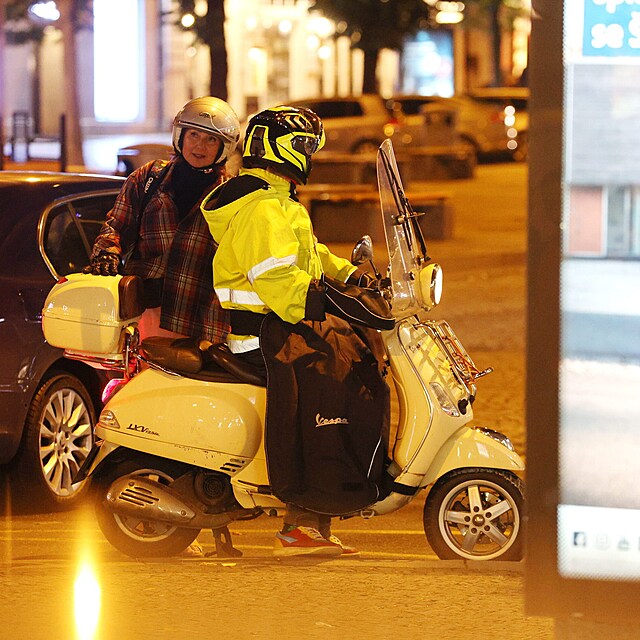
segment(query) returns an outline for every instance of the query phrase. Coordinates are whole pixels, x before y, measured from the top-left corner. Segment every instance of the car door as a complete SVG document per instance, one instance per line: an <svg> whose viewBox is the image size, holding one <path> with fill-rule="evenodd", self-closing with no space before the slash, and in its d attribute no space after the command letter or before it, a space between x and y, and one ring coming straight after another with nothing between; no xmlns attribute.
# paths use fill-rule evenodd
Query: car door
<svg viewBox="0 0 640 640"><path fill-rule="evenodd" d="M15 433L15 425L22 424L32 395L44 371L60 356L62 352L47 345L42 334L41 325L42 310L46 296L59 277L80 269L88 263L92 244L109 209L113 206L118 191L112 190L71 196L40 206L41 214L37 214L38 199L31 196L35 210L23 206L24 214L13 216L13 223L0 243L0 291L2 318L0 325L0 353L3 365L0 369L0 431ZM28 190L22 197L30 199Z"/></svg>

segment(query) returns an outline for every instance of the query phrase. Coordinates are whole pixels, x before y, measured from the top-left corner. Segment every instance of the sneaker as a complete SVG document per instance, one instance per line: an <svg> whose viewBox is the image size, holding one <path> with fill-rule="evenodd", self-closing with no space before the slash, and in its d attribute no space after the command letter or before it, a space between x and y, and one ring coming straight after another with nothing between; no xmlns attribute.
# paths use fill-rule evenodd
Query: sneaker
<svg viewBox="0 0 640 640"><path fill-rule="evenodd" d="M286 533L277 532L274 549L274 555L278 557L290 557L308 555L339 556L343 553L341 545L324 538L317 529L301 526Z"/></svg>
<svg viewBox="0 0 640 640"><path fill-rule="evenodd" d="M359 556L360 552L356 547L351 546L344 543L335 535L332 534L326 539L334 544L341 546L343 556L350 557Z"/></svg>

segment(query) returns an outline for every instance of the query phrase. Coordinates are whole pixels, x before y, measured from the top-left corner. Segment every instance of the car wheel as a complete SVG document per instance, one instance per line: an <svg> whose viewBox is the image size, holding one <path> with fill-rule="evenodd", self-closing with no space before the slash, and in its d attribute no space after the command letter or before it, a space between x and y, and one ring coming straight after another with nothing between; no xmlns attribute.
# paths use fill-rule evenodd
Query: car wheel
<svg viewBox="0 0 640 640"><path fill-rule="evenodd" d="M28 412L20 450L11 469L11 482L17 499L24 504L35 507L58 508L73 506L85 492L85 483L73 484L71 480L91 450L93 439L93 427L95 423L95 410L89 393L77 377L64 373L53 374L42 384L35 395Z"/></svg>

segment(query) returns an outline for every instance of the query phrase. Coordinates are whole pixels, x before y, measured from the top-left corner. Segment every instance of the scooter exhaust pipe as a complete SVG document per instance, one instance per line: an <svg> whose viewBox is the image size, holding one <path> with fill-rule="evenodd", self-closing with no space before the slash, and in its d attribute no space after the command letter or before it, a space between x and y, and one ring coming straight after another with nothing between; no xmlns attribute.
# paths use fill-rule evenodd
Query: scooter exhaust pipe
<svg viewBox="0 0 640 640"><path fill-rule="evenodd" d="M119 478L112 483L106 494L106 503L109 510L116 514L135 517L146 520L165 522L181 526L185 526L196 517L196 512L169 488L153 480L139 476L130 475Z"/></svg>

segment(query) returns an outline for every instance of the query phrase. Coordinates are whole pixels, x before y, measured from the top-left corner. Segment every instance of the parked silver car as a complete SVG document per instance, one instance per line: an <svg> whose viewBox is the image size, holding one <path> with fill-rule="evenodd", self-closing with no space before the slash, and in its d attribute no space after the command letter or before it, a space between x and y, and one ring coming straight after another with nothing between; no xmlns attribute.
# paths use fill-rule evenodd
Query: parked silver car
<svg viewBox="0 0 640 640"><path fill-rule="evenodd" d="M528 155L529 127L528 102L530 90L526 87L492 87L488 88L475 89L469 95L476 100L493 106L501 110L504 115L505 123L513 129L511 133L512 138L511 147L512 155L515 160L522 161L526 160Z"/></svg>
<svg viewBox="0 0 640 640"><path fill-rule="evenodd" d="M402 134L405 144L425 145L429 143L424 139L427 134L424 125L425 115L435 104L454 108L457 114L456 128L461 139L471 145L475 149L479 160L500 154L512 157L517 144L514 145L514 140L517 136L517 132L509 121L505 122L505 115L504 105L478 99L465 95L451 97L412 95L397 95L387 102L388 107L401 115L402 121Z"/></svg>
<svg viewBox="0 0 640 640"><path fill-rule="evenodd" d="M365 94L358 96L297 99L288 101L293 106L310 108L322 119L326 137L325 149L330 152L345 153L375 153L384 139L392 136L398 126L398 122L389 111L383 98L376 94Z"/></svg>

